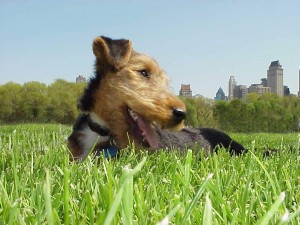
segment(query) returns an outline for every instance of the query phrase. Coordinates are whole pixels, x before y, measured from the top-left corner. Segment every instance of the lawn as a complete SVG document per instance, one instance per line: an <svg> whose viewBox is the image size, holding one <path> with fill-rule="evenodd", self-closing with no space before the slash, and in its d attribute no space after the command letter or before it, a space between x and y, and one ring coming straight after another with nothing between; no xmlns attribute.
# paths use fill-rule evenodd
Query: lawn
<svg viewBox="0 0 300 225"><path fill-rule="evenodd" d="M0 224L161 224L262 224L300 224L300 174L299 135L295 133L289 134L230 134L251 151L241 157L231 157L223 148L216 154L206 158L203 154L195 155L190 150L185 153L161 151L151 154L146 151L135 153L133 145L123 150L119 159L108 160L101 158L97 160L88 159L81 163L69 163L66 145L66 139L71 130L71 126L53 125L12 125L0 127ZM266 147L279 149L268 158L263 158L263 152Z"/></svg>

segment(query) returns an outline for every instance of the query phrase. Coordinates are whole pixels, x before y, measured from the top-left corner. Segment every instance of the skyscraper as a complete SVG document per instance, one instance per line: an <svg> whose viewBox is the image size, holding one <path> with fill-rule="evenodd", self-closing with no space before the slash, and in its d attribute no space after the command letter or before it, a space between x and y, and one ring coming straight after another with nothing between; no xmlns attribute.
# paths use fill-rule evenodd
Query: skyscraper
<svg viewBox="0 0 300 225"><path fill-rule="evenodd" d="M249 86L248 91L248 93L257 93L258 95L262 95L266 93L270 93L271 92L271 88L263 85L264 84L251 84L253 85Z"/></svg>
<svg viewBox="0 0 300 225"><path fill-rule="evenodd" d="M240 99L246 100L246 97L248 93L248 89L246 85L237 85L236 87L235 85L234 92L234 97Z"/></svg>
<svg viewBox="0 0 300 225"><path fill-rule="evenodd" d="M222 88L220 87L217 92L215 97L214 100L225 100L226 98L225 94Z"/></svg>
<svg viewBox="0 0 300 225"><path fill-rule="evenodd" d="M283 71L282 67L279 62L279 60L275 61L273 61L269 67L269 69L267 72L267 83L270 88L271 88L271 92L276 94L280 96L284 96L283 79Z"/></svg>
<svg viewBox="0 0 300 225"><path fill-rule="evenodd" d="M179 95L184 97L187 98L192 98L192 91L190 87L190 84L186 85L188 84L181 84L181 88L179 92Z"/></svg>
<svg viewBox="0 0 300 225"><path fill-rule="evenodd" d="M80 74L77 78L76 76L76 83L81 83L86 82L86 78L81 75Z"/></svg>
<svg viewBox="0 0 300 225"><path fill-rule="evenodd" d="M228 95L228 99L229 101L233 99L234 97L234 90L237 85L237 83L234 78L234 76L230 76L229 82Z"/></svg>
<svg viewBox="0 0 300 225"><path fill-rule="evenodd" d="M262 83L263 87L268 87L267 80L266 78L262 78L261 81L261 85Z"/></svg>

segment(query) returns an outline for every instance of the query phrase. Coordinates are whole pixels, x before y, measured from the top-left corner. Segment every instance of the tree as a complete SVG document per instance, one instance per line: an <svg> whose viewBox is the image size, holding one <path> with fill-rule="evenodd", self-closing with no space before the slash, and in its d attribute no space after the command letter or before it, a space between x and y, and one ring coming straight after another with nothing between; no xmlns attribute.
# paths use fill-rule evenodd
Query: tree
<svg viewBox="0 0 300 225"><path fill-rule="evenodd" d="M19 84L11 82L10 82L1 86L0 91L0 99L1 103L0 112L0 122L10 123L15 122L20 122L24 120L24 102L22 96L22 86Z"/></svg>
<svg viewBox="0 0 300 225"><path fill-rule="evenodd" d="M216 119L220 129L225 130L230 130L230 126L231 126L230 122L228 119L228 102L222 101L216 101L216 102L213 109L213 117ZM227 129L224 129L225 128Z"/></svg>
<svg viewBox="0 0 300 225"><path fill-rule="evenodd" d="M23 88L22 93L23 99L25 103L25 107L26 121L39 122L44 122L46 121L45 114L45 110L48 102L47 91L47 87L45 84L38 82L34 81L23 84Z"/></svg>
<svg viewBox="0 0 300 225"><path fill-rule="evenodd" d="M57 80L48 87L48 91L49 101L46 111L47 117L49 122L69 123L73 123L79 113L78 108L77 110L78 100L79 96L82 94L85 84L79 83L72 83L62 80Z"/></svg>
<svg viewBox="0 0 300 225"><path fill-rule="evenodd" d="M213 113L214 104L215 104L214 100L209 99L202 97L196 97L198 98L194 98L194 100L197 116L197 127L218 127L218 124L216 119L214 118Z"/></svg>
<svg viewBox="0 0 300 225"><path fill-rule="evenodd" d="M187 99L183 98L182 99L185 103L187 111L187 116L185 121L185 125L192 127L196 127L197 125L197 113L194 103L193 105L193 101L191 99Z"/></svg>

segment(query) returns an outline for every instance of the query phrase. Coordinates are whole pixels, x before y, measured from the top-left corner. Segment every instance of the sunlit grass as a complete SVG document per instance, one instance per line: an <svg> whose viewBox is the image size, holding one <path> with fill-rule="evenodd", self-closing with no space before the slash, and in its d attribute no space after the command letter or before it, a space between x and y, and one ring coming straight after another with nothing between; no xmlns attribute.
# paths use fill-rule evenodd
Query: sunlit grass
<svg viewBox="0 0 300 225"><path fill-rule="evenodd" d="M195 155L190 151L186 153L160 151L152 154L145 152L136 154L133 147L124 150L119 159L108 161L102 158L97 162L90 158L79 164L69 162L65 141L71 129L69 126L52 125L20 125L16 126L0 126L0 224L144 224L282 224L300 224L300 171L299 140L298 134L232 134L232 136L248 148L251 152L239 157L232 157L224 150L208 158L201 155ZM263 158L263 152L266 147L279 149L277 153L268 158Z"/></svg>

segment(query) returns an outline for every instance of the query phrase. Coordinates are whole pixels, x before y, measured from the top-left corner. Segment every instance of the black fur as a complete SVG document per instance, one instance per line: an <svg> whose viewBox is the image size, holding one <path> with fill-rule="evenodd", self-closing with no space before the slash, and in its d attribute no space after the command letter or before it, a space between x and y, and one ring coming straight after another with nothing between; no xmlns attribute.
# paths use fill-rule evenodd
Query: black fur
<svg viewBox="0 0 300 225"><path fill-rule="evenodd" d="M95 91L99 89L101 84L101 80L105 74L109 71L113 72L111 73L115 73L119 70L113 65L109 65L104 60L100 61L100 60L96 58L95 64L94 69L95 67L95 76L91 78L88 85L79 101L78 108L83 111L87 112L91 110L94 106L95 102ZM111 53L112 57L119 58L123 56L126 52L123 48L123 46L127 44L129 41L124 39L116 40L111 40L113 39L107 37L101 36L102 39L104 39L110 50L110 55Z"/></svg>
<svg viewBox="0 0 300 225"><path fill-rule="evenodd" d="M219 130L208 128L184 128L183 130L178 132L174 132L166 130L157 130L158 139L159 143L159 148L164 149L166 148L171 149L179 149L183 150L190 149L195 149L199 150L203 148L206 151L210 153L217 150L218 147L223 147L229 150L232 155L239 155L247 151L241 144L240 144L235 141L228 135Z"/></svg>
<svg viewBox="0 0 300 225"><path fill-rule="evenodd" d="M87 114L80 114L76 120L73 126L73 130L79 131L84 129L84 128L87 124L88 123L89 115Z"/></svg>
<svg viewBox="0 0 300 225"><path fill-rule="evenodd" d="M101 74L96 72L96 76L90 79L88 86L86 87L82 96L79 101L79 109L86 112L91 110L94 106L95 100L95 96L94 96L96 89L97 91L100 87L101 79Z"/></svg>
<svg viewBox="0 0 300 225"><path fill-rule="evenodd" d="M101 136L108 136L110 135L110 131L106 128L102 126L97 123L93 122L90 117L88 117L87 122L88 125L90 129Z"/></svg>
<svg viewBox="0 0 300 225"><path fill-rule="evenodd" d="M124 48L125 45L128 44L129 41L125 39L123 39L113 40L113 39L103 36L100 37L105 40L106 43L110 50L110 55L114 58L122 58L127 52L127 48Z"/></svg>
<svg viewBox="0 0 300 225"><path fill-rule="evenodd" d="M199 128L200 134L208 141L213 149L215 149L218 147L223 147L229 150L231 154L239 155L247 151L246 150L241 144L240 144L231 138L230 136L223 132L215 129L209 128Z"/></svg>
<svg viewBox="0 0 300 225"><path fill-rule="evenodd" d="M68 141L73 143L74 144L79 146L80 144L78 136L79 132L80 131L84 129L87 124L89 115L85 114L80 114L77 118L73 126L73 131L69 137L68 136Z"/></svg>

